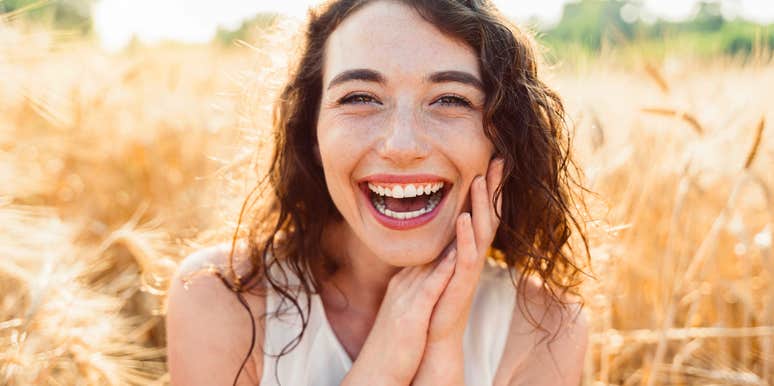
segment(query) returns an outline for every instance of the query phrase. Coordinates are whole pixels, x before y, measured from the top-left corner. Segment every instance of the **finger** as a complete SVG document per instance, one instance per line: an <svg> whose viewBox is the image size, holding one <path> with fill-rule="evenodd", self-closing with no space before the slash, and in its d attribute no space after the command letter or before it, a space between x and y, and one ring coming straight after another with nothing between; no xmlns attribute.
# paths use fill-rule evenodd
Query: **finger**
<svg viewBox="0 0 774 386"><path fill-rule="evenodd" d="M441 261L423 280L419 281L418 285L411 289L418 292L419 297L426 307L434 306L445 289L455 270L456 252L452 251L453 252L445 256Z"/></svg>
<svg viewBox="0 0 774 386"><path fill-rule="evenodd" d="M417 265L413 266L409 266L405 267L398 272L394 277L400 277L404 280L409 281L414 278L420 274L425 267L422 265Z"/></svg>
<svg viewBox="0 0 774 386"><path fill-rule="evenodd" d="M391 278L390 282L397 287L404 287L411 288L414 283L419 281L426 276L427 272L431 271L433 266L437 265L438 261L434 261L426 264L409 266L403 268Z"/></svg>
<svg viewBox="0 0 774 386"><path fill-rule="evenodd" d="M457 252L458 250L457 264L455 268L455 276L458 272L465 276L475 272L475 269L480 258L476 244L475 236L472 224L471 215L465 212L459 216L456 224L457 238ZM465 280L468 278L460 278Z"/></svg>
<svg viewBox="0 0 774 386"><path fill-rule="evenodd" d="M406 291L415 291L422 286L424 281L437 270L442 269L441 265L447 260L448 252L433 260L433 261L423 264L411 267L414 271L409 272L404 280L405 280Z"/></svg>
<svg viewBox="0 0 774 386"><path fill-rule="evenodd" d="M417 282L422 282L428 277L434 274L436 271L446 269L445 264L449 262L450 259L453 259L452 253L455 251L452 243L444 249L437 259L427 264L423 265L423 269L418 276Z"/></svg>
<svg viewBox="0 0 774 386"><path fill-rule="evenodd" d="M503 178L504 162L504 158L497 158L491 162L487 174L487 191L489 196L488 198L489 202L488 205L492 214L491 218L492 220L492 232L495 232L500 221L495 213L502 215L502 193L495 197L497 187L501 184Z"/></svg>
<svg viewBox="0 0 774 386"><path fill-rule="evenodd" d="M457 239L457 260L454 272L442 296L451 299L468 299L470 295L475 289L478 275L483 267L483 258L479 256L478 251L475 245L475 237L473 232L470 214L464 213L458 217L456 225Z"/></svg>
<svg viewBox="0 0 774 386"><path fill-rule="evenodd" d="M411 269L414 267L405 267L399 271L389 280L388 285L388 289L393 288L397 289L405 287L405 283L410 283L409 279L413 272Z"/></svg>
<svg viewBox="0 0 774 386"><path fill-rule="evenodd" d="M456 239L456 235L446 246L439 255L440 256L446 256L456 249L457 240Z"/></svg>
<svg viewBox="0 0 774 386"><path fill-rule="evenodd" d="M430 267L434 268L441 264L445 259L445 258L450 256L450 255L456 248L456 238L453 238L451 242L448 243L438 255L438 257L431 262L427 264L423 265L423 267ZM429 271L423 271L428 275L432 269Z"/></svg>
<svg viewBox="0 0 774 386"><path fill-rule="evenodd" d="M482 176L475 177L471 186L472 225L475 239L475 243L478 249L486 248L490 238L492 223L491 216L494 216L491 212L490 205L486 188L486 184Z"/></svg>

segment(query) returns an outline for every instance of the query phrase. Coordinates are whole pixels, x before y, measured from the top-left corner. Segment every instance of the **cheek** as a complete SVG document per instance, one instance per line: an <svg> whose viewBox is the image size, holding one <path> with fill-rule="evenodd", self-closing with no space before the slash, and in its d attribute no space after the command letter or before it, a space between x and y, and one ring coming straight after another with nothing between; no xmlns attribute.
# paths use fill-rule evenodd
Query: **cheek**
<svg viewBox="0 0 774 386"><path fill-rule="evenodd" d="M494 150L494 146L484 133L479 117L473 117L464 119L454 118L436 118L428 122L432 128L431 132L436 143L440 145L444 152L458 167L462 175L459 177L466 181L471 179L477 174L484 174Z"/></svg>
<svg viewBox="0 0 774 386"><path fill-rule="evenodd" d="M342 212L347 212L343 207L354 203L355 186L353 179L355 170L359 161L368 148L368 138L365 131L359 129L346 120L336 116L326 116L321 114L319 119L317 132L318 148L328 190L334 202Z"/></svg>
<svg viewBox="0 0 774 386"><path fill-rule="evenodd" d="M326 153L332 154L337 157L344 156L352 156L360 154L368 148L373 140L373 136L377 134L376 130L383 127L382 117L365 117L351 116L339 114L321 114L318 123L317 135L321 154Z"/></svg>

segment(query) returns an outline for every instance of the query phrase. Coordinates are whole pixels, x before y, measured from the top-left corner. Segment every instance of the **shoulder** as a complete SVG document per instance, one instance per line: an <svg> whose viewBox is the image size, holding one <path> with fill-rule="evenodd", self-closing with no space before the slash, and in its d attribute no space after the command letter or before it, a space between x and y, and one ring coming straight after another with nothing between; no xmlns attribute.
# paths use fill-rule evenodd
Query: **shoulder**
<svg viewBox="0 0 774 386"><path fill-rule="evenodd" d="M588 340L589 329L586 314L580 303L571 303L564 307L554 302L548 293L544 292L537 280L526 280L520 290L524 291L522 301L516 301L512 311L512 318L505 347L496 376L495 385L507 386L524 385L548 385L577 386L580 382ZM539 328L533 326L534 321L540 324Z"/></svg>
<svg viewBox="0 0 774 386"><path fill-rule="evenodd" d="M250 316L236 296L209 268L227 267L231 244L221 244L197 251L184 259L179 266L168 290L166 323L169 371L173 385L191 385L232 384L250 346L252 335ZM263 339L263 331L259 317L263 313L264 298L243 292L244 298L251 309L256 325L256 341L251 358L240 375L238 385L257 384L262 363L261 350ZM237 271L244 270L245 266L236 266ZM237 250L234 255L245 251Z"/></svg>

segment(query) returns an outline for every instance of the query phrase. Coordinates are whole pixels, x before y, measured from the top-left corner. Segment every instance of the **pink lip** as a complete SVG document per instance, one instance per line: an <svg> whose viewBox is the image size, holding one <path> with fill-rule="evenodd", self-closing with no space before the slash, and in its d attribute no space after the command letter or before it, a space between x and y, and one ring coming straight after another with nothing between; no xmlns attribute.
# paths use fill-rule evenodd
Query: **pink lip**
<svg viewBox="0 0 774 386"><path fill-rule="evenodd" d="M451 186L446 180L437 176L424 174L420 175L407 175L403 176L397 175L392 175L381 174L370 176L360 180L359 186L360 186L369 209L379 223L390 229L397 230L405 230L415 228L430 222L440 211L444 204ZM444 181L445 185L442 189L444 192L441 200L432 211L411 219L397 219L389 217L381 213L376 209L371 201L370 196L371 192L366 183L371 181L383 183L408 183L438 181Z"/></svg>

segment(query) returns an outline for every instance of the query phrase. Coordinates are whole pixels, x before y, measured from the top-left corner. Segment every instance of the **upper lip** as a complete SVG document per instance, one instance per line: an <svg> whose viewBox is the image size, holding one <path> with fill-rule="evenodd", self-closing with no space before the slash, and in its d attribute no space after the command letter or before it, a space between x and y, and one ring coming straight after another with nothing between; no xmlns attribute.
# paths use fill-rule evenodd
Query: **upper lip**
<svg viewBox="0 0 774 386"><path fill-rule="evenodd" d="M413 183L442 182L447 183L450 181L437 175L429 174L412 174L408 175L386 174L373 174L360 179L358 182L363 183L369 182L374 183L396 183L394 184Z"/></svg>

